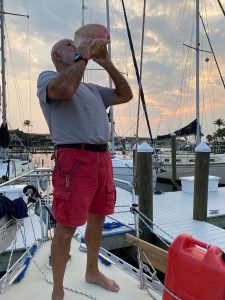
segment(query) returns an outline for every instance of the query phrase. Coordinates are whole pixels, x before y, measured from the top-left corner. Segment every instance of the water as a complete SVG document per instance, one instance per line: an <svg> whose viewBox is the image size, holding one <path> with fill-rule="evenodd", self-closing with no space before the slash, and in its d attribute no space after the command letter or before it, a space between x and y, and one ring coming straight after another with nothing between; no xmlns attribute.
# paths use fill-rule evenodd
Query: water
<svg viewBox="0 0 225 300"><path fill-rule="evenodd" d="M54 161L51 159L52 155L52 154L47 153L45 154L41 153L43 154L33 154L33 158L34 166L37 167L52 167L54 165Z"/></svg>

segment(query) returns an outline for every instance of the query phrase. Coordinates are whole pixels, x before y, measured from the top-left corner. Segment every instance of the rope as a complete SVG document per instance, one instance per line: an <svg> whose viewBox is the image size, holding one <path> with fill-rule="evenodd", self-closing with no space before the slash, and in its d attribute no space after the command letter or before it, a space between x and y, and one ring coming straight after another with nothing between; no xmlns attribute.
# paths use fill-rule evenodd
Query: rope
<svg viewBox="0 0 225 300"><path fill-rule="evenodd" d="M138 138L139 130L139 124L140 108L141 96L142 78L142 74L143 60L143 56L144 38L145 20L146 2L146 0L144 0L143 13L142 33L141 46L141 51L140 68L140 73L139 86L138 103L138 108L137 121L136 138Z"/></svg>
<svg viewBox="0 0 225 300"><path fill-rule="evenodd" d="M7 267L6 273L5 274L5 278L0 291L0 295L2 295L6 286L7 279L9 275L10 265L11 265L12 257L14 250L16 246L16 243L17 239L15 235L15 239L14 239L10 255L9 261ZM18 220L17 222L17 229L16 229L17 231L20 225L20 223Z"/></svg>
<svg viewBox="0 0 225 300"><path fill-rule="evenodd" d="M165 287L157 277L157 273L154 267L151 263L146 254L143 250L142 253L144 255L153 271L152 273L150 269L150 268L142 262L141 257L140 251L139 247L137 247L138 253L137 255L140 273L140 286L143 290L145 287L150 297L151 296L154 300L156 300L156 299L151 293L146 285L144 281L143 271L144 271L148 272L153 280L155 280L160 283L167 292L173 297L178 300L182 300L179 298ZM169 248L169 244L157 234L153 231L153 229L145 222L145 218L150 223L155 226L165 234L169 236L173 241L175 239L167 233L158 226L156 224L137 209L137 204L134 204L134 197L133 199L133 205L131 209L131 210L135 215L135 219L136 237L139 238L139 220L141 220L150 230L153 233Z"/></svg>
<svg viewBox="0 0 225 300"><path fill-rule="evenodd" d="M221 0L217 0L220 7L225 17L225 11L220 1Z"/></svg>
<svg viewBox="0 0 225 300"><path fill-rule="evenodd" d="M24 243L25 248L27 248L27 243L25 231L25 226L23 226L23 231L21 227L20 228L21 235Z"/></svg>
<svg viewBox="0 0 225 300"><path fill-rule="evenodd" d="M30 250L27 246L27 244L25 232L25 227L23 232L20 227L20 229L21 233L23 242L25 247L28 254L28 256L43 276L46 282L50 284L53 284L53 282L47 278L47 277L44 271L35 260L33 256L30 251ZM0 295L2 294L6 286L7 278L8 278L11 261L15 243L16 243L16 236L13 243L13 248L12 248L8 265L4 282L3 283L0 293ZM69 288L71 287L67 287L63 286L64 289L77 294L81 295L90 299L97 300L98 300L97 298L91 295L81 291L77 289ZM19 220L18 225L22 224L21 223ZM35 240L36 242L38 241L36 240Z"/></svg>
<svg viewBox="0 0 225 300"><path fill-rule="evenodd" d="M139 210L137 207L138 206L137 204L133 204L131 207L130 211L135 215L138 214L141 220L148 228L153 233L167 246L169 247L169 244L160 236L156 233L154 231L148 224L145 220L146 220L151 224L157 228L171 239L174 240L174 237L173 237L167 233L167 232L162 229L151 220L148 218L141 212ZM136 227L136 224L135 225Z"/></svg>
<svg viewBox="0 0 225 300"><path fill-rule="evenodd" d="M153 274L151 271L149 267L141 261L141 260L140 258L140 263L142 266L142 268L144 271L149 273L152 279L152 280L156 280L156 281L161 283L157 277L157 273L153 266L149 260L147 257L147 259L149 264L154 271ZM154 297L150 291L147 285L145 283L145 288L148 294L153 300L157 300L158 299ZM142 253L143 254L146 256L143 250ZM155 289L153 288L152 288L153 290Z"/></svg>
<svg viewBox="0 0 225 300"><path fill-rule="evenodd" d="M177 189L179 191L183 190L182 189L181 186L178 185L176 181L174 181L171 177L170 179L172 183Z"/></svg>
<svg viewBox="0 0 225 300"><path fill-rule="evenodd" d="M132 57L138 83L139 85L140 83L140 78L138 70L137 62L136 60L135 53L133 45L132 39L128 22L126 12L124 1L123 0L121 1L122 3L123 11L126 24L128 37L129 40ZM141 87L141 96L142 104L146 119L148 129L152 144L153 144L153 140L150 125L147 111L146 106L143 89L142 90L142 85Z"/></svg>
<svg viewBox="0 0 225 300"><path fill-rule="evenodd" d="M111 222L106 222L105 224L104 222L103 229L108 230L118 228L122 226L125 226L119 222L113 222L109 223Z"/></svg>
<svg viewBox="0 0 225 300"><path fill-rule="evenodd" d="M77 289L75 289L68 287L63 286L64 289L77 294L81 295L90 299L97 300L97 298L91 295L81 291ZM47 277L43 270L38 264L33 257L32 261L37 268L43 276L46 282L49 284L53 285L53 282L47 278Z"/></svg>
<svg viewBox="0 0 225 300"><path fill-rule="evenodd" d="M44 271L39 265L31 254L29 249L27 247L26 249L28 254L34 264L43 276L45 281L49 284L53 285L53 282L50 280L48 278ZM97 298L91 295L81 291L77 289L69 288L71 287L64 287L66 286L62 287L66 290L73 292L77 294L79 294L86 297L90 299L97 300ZM24 244L25 244L26 237L22 235Z"/></svg>
<svg viewBox="0 0 225 300"><path fill-rule="evenodd" d="M208 41L209 45L213 55L217 68L218 71L222 82L224 89L225 87L225 85L224 80L221 73L216 57L214 51L212 47L212 45L210 41L209 36L206 30L206 29L202 16L200 16L200 18L202 22L203 27Z"/></svg>
<svg viewBox="0 0 225 300"><path fill-rule="evenodd" d="M32 218L31 217L29 213L29 217L31 224L32 228L34 237L36 242L36 240L37 240L35 232Z"/></svg>
<svg viewBox="0 0 225 300"><path fill-rule="evenodd" d="M18 108L20 120L20 121L22 125L22 119L24 119L24 115L23 110L21 97L19 89L18 81L16 76L14 60L13 60L11 48L9 40L9 37L6 25L6 22L5 24L5 30L7 37L8 37L6 41L7 41L9 53L11 67L12 75L14 79L15 88L16 98L16 99L18 103L17 108Z"/></svg>
<svg viewBox="0 0 225 300"><path fill-rule="evenodd" d="M165 242L159 235L155 233L151 227L149 226L145 220L145 219L149 221L150 223L161 231L166 235L172 239L173 240L175 239L172 236L162 229L152 221L149 219L143 214L138 210L137 210L140 215L141 215L140 218L145 225L151 230L151 232L155 234L163 243L169 247L169 243Z"/></svg>
<svg viewBox="0 0 225 300"><path fill-rule="evenodd" d="M145 19L146 4L146 0L144 0L143 13L142 32L141 47L141 51L140 70L140 74L138 84L139 82L139 88L138 103L137 122L136 132L136 136L135 155L135 162L137 162L137 151L138 143L139 129L140 111L141 96L142 88L142 73L143 59L143 55L144 37ZM137 181L137 169L135 165L134 167L134 182L136 185ZM151 133L150 135L152 144L153 144L153 141ZM146 106L143 105L144 112L146 110Z"/></svg>
<svg viewBox="0 0 225 300"><path fill-rule="evenodd" d="M142 251L142 253L145 257L148 262L148 263L154 271L153 274L151 271L149 267L148 266L148 265L142 263L144 266L144 270L149 273L152 278L153 279L158 281L156 282L158 282L162 285L163 289L171 295L174 299L181 300L181 298L180 298L173 293L164 286L166 285L163 285L159 279L158 279L156 270L155 269L148 258L148 257L144 251Z"/></svg>
<svg viewBox="0 0 225 300"><path fill-rule="evenodd" d="M156 235L167 247L169 247L169 243L168 243L160 236L153 231L153 230L141 216L140 219L145 225L146 225L149 230L150 228L150 231ZM158 227L158 229L162 230L161 229L161 228ZM168 235L165 231L164 233Z"/></svg>
<svg viewBox="0 0 225 300"><path fill-rule="evenodd" d="M35 260L32 256L29 250L30 249L27 249L29 257L33 260L32 261L37 268L43 276L45 281L49 284L53 285L53 281L52 281L49 279L48 278L44 271ZM81 291L77 289L74 289L69 287L63 286L64 289L77 294L81 295L90 299L97 300L97 298L91 295Z"/></svg>

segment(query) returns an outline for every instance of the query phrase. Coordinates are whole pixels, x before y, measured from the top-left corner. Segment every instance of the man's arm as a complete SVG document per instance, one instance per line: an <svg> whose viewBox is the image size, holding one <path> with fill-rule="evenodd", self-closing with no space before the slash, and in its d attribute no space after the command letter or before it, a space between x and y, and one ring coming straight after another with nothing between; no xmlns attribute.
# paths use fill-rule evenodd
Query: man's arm
<svg viewBox="0 0 225 300"><path fill-rule="evenodd" d="M104 68L108 73L114 83L115 87L115 89L112 98L112 105L125 103L129 101L133 98L133 95L130 87L128 83L124 77L117 69L112 62L108 54L106 47L103 47L101 51L97 52L99 53L93 57L93 60Z"/></svg>
<svg viewBox="0 0 225 300"><path fill-rule="evenodd" d="M59 73L58 77L49 82L47 90L48 98L56 100L64 100L71 99L76 90L80 84L83 76L86 65L86 62L82 59L78 61L74 62L74 58L76 49L73 45L69 44L67 48L61 53L57 51L53 53L54 57L56 68ZM88 60L100 50L103 44L106 44L110 41L106 40L100 43L91 39L85 38L79 46L78 50L82 57ZM71 46L74 47L71 52Z"/></svg>
<svg viewBox="0 0 225 300"><path fill-rule="evenodd" d="M86 62L82 60L79 61L74 63L61 72L60 73L58 77L50 81L47 88L48 98L56 100L66 100L71 99L76 90L80 84L86 66Z"/></svg>

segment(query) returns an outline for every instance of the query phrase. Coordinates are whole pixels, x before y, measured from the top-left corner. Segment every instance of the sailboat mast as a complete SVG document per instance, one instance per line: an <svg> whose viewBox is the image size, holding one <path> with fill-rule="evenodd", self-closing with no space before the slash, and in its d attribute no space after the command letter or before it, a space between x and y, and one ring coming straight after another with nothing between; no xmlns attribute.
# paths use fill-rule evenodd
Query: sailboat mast
<svg viewBox="0 0 225 300"><path fill-rule="evenodd" d="M196 0L196 111L197 129L196 138L196 142L197 146L201 141L200 124L200 112L199 105L200 107L199 94L199 45L200 47L199 40L199 23L200 15L199 4L199 0Z"/></svg>
<svg viewBox="0 0 225 300"><path fill-rule="evenodd" d="M5 77L5 47L4 38L5 40L4 31L4 9L3 0L0 0L1 13L0 17L1 21L1 58L2 70L1 69L2 76L2 122L5 126L6 124L6 91L5 82L6 84Z"/></svg>
<svg viewBox="0 0 225 300"><path fill-rule="evenodd" d="M82 0L82 26L84 26L84 10L86 7L84 1L85 0Z"/></svg>
<svg viewBox="0 0 225 300"><path fill-rule="evenodd" d="M115 150L115 144L114 127L114 123L113 108L114 107L110 106L109 115L110 115L111 133L111 139L110 137L111 143L111 151L112 155L114 154ZM110 36L110 24L109 7L109 2L110 1L106 0L106 6L107 24L107 29ZM108 52L111 59L111 44L108 44ZM112 88L112 80L110 76L109 77L109 87Z"/></svg>

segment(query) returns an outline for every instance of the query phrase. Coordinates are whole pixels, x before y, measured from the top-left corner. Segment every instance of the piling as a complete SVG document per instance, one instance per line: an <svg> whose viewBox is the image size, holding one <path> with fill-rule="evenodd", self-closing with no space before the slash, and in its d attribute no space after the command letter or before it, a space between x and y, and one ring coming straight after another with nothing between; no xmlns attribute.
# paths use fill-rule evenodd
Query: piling
<svg viewBox="0 0 225 300"><path fill-rule="evenodd" d="M195 152L196 152L195 165L195 170L194 191L194 196L193 215L193 219L201 221L206 221L207 219L207 213L208 191L208 187L209 169L210 155L211 149L205 143L201 143L196 147Z"/></svg>
<svg viewBox="0 0 225 300"><path fill-rule="evenodd" d="M133 180L134 178L133 183L136 196L138 194L137 179L137 175L136 160L136 156L138 144L134 144L132 148L133 154Z"/></svg>
<svg viewBox="0 0 225 300"><path fill-rule="evenodd" d="M137 183L139 199L139 211L143 214L149 219L153 221L153 182L152 165L153 149L145 142L138 146L137 151ZM140 219L141 238L147 241L151 241L152 235L150 229L146 227L146 226Z"/></svg>
<svg viewBox="0 0 225 300"><path fill-rule="evenodd" d="M121 140L122 150L122 154L125 155L126 153L126 138L123 137Z"/></svg>
<svg viewBox="0 0 225 300"><path fill-rule="evenodd" d="M177 134L173 133L171 135L171 151L172 167L172 179L175 183L177 178L176 169L176 135Z"/></svg>

